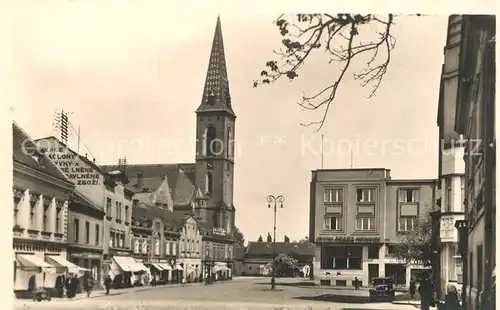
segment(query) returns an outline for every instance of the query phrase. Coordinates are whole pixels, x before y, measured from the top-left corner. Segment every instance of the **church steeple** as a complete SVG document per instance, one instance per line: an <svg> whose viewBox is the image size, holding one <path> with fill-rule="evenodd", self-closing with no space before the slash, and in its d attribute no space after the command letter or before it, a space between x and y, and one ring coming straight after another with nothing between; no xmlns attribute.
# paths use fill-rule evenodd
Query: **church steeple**
<svg viewBox="0 0 500 310"><path fill-rule="evenodd" d="M202 101L196 112L200 112L217 111L229 113L231 116L236 117L231 105L231 101L228 78L221 27L220 17L218 15L213 42L209 62L207 74L204 87Z"/></svg>

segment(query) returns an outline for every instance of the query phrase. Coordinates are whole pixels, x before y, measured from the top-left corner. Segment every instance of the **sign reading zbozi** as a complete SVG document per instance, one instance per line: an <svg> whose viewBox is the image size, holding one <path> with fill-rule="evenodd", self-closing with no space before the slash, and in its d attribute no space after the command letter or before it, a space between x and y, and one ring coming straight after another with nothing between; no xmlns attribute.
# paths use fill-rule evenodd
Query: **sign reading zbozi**
<svg viewBox="0 0 500 310"><path fill-rule="evenodd" d="M363 244L370 243L380 243L381 241L380 237L364 237L342 236L319 236L316 238L316 242L323 243L365 243Z"/></svg>

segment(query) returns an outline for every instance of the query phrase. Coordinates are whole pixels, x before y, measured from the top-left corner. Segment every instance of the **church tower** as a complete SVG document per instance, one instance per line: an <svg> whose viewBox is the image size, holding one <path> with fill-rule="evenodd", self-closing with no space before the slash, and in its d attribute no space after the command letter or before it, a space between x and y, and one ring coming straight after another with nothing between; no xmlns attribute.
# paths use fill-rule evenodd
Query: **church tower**
<svg viewBox="0 0 500 310"><path fill-rule="evenodd" d="M203 198L196 201L200 219L212 227L225 229L228 233L232 232L234 225L235 210L233 202L234 160L235 114L232 108L223 42L220 18L218 16L201 103L197 110L196 133L197 137L196 146L196 185Z"/></svg>

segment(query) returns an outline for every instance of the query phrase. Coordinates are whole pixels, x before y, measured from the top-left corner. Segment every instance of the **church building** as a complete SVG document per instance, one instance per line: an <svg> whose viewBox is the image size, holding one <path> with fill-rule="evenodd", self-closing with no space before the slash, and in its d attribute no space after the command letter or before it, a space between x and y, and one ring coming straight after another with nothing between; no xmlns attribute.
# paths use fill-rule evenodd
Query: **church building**
<svg viewBox="0 0 500 310"><path fill-rule="evenodd" d="M187 213L192 214L203 226L215 231L220 235L231 236L235 221L235 208L233 204L234 162L234 136L236 115L232 108L226 64L220 19L218 17L215 31L201 103L196 111L196 151L194 163L169 164L112 165L100 166L106 172L120 170L126 175L129 181L127 188L134 192L134 204L144 203L168 209L183 216Z"/></svg>

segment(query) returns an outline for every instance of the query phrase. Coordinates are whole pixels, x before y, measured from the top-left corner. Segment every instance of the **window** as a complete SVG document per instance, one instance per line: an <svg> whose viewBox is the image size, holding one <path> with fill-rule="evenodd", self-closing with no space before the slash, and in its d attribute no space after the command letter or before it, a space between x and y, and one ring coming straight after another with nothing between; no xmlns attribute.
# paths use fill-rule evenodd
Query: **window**
<svg viewBox="0 0 500 310"><path fill-rule="evenodd" d="M374 219L370 217L360 217L356 219L356 230L361 230L365 231L370 230L374 230Z"/></svg>
<svg viewBox="0 0 500 310"><path fill-rule="evenodd" d="M212 174L209 170L206 175L206 181L205 183L206 187L205 192L209 194L212 193L212 183L213 181Z"/></svg>
<svg viewBox="0 0 500 310"><path fill-rule="evenodd" d="M172 242L172 255L175 256L177 252L177 246L175 242Z"/></svg>
<svg viewBox="0 0 500 310"><path fill-rule="evenodd" d="M112 202L111 198L107 198L106 201L106 215L111 217L112 215Z"/></svg>
<svg viewBox="0 0 500 310"><path fill-rule="evenodd" d="M155 236L154 245L154 254L157 256L161 255L160 254L160 236L158 234Z"/></svg>
<svg viewBox="0 0 500 310"><path fill-rule="evenodd" d="M85 227L85 243L88 244L90 243L90 223L87 221L86 220Z"/></svg>
<svg viewBox="0 0 500 310"><path fill-rule="evenodd" d="M407 203L418 202L419 200L419 190L417 189L399 189L399 202Z"/></svg>
<svg viewBox="0 0 500 310"><path fill-rule="evenodd" d="M118 202L115 203L116 207L116 212L115 217L117 220L121 220L121 216L120 203Z"/></svg>
<svg viewBox="0 0 500 310"><path fill-rule="evenodd" d="M363 188L365 189L357 189L357 201L360 202L373 202L375 201L374 196L375 190L373 189Z"/></svg>
<svg viewBox="0 0 500 310"><path fill-rule="evenodd" d="M324 230L341 230L341 218L339 217L325 217L324 220Z"/></svg>
<svg viewBox="0 0 500 310"><path fill-rule="evenodd" d="M380 247L379 245L369 245L368 248L368 258L371 259L379 259L379 255Z"/></svg>
<svg viewBox="0 0 500 310"><path fill-rule="evenodd" d="M452 181L451 177L446 177L445 182L445 202L446 210L444 211L448 212L452 211L452 204L453 200L452 191Z"/></svg>
<svg viewBox="0 0 500 310"><path fill-rule="evenodd" d="M20 197L16 197L15 195L14 200L14 214L13 221L14 225L19 225L19 220L18 216L19 208L18 210L19 203L21 199Z"/></svg>
<svg viewBox="0 0 500 310"><path fill-rule="evenodd" d="M62 208L56 208L56 218L55 225L56 223L55 231L56 233L60 233L61 231L61 226L62 228L61 222L62 218L61 217L61 212Z"/></svg>
<svg viewBox="0 0 500 310"><path fill-rule="evenodd" d="M417 218L415 217L403 217L399 218L399 231L412 231L416 229L417 222Z"/></svg>
<svg viewBox="0 0 500 310"><path fill-rule="evenodd" d="M95 224L95 245L98 246L100 242L99 243L100 239L100 228L99 224Z"/></svg>
<svg viewBox="0 0 500 310"><path fill-rule="evenodd" d="M30 219L29 228L32 229L36 229L36 206L37 202L32 200L31 202L30 200Z"/></svg>
<svg viewBox="0 0 500 310"><path fill-rule="evenodd" d="M74 240L75 242L79 242L79 219L74 219Z"/></svg>
<svg viewBox="0 0 500 310"><path fill-rule="evenodd" d="M171 243L169 239L167 242L166 240L165 247L165 253L166 255L170 255L170 251L171 253L170 249Z"/></svg>
<svg viewBox="0 0 500 310"><path fill-rule="evenodd" d="M321 250L321 269L362 269L362 247L358 246L323 246Z"/></svg>
<svg viewBox="0 0 500 310"><path fill-rule="evenodd" d="M129 220L129 206L127 205L125 205L125 221L128 222Z"/></svg>
<svg viewBox="0 0 500 310"><path fill-rule="evenodd" d="M324 202L327 203L342 203L343 201L343 193L341 189L325 189L324 192Z"/></svg>
<svg viewBox="0 0 500 310"><path fill-rule="evenodd" d="M43 210L42 227L42 231L47 232L49 229L48 225L49 227L48 214L49 206L43 206Z"/></svg>
<svg viewBox="0 0 500 310"><path fill-rule="evenodd" d="M203 153L207 155L205 156L210 156L219 155L219 149L220 145L217 140L215 128L211 125L209 125L205 133L206 138L205 139L204 151Z"/></svg>
<svg viewBox="0 0 500 310"><path fill-rule="evenodd" d="M114 232L110 232L109 245L110 247L114 248L115 246L115 234Z"/></svg>
<svg viewBox="0 0 500 310"><path fill-rule="evenodd" d="M228 158L232 158L232 148L233 142L231 136L231 127L228 127L227 140L227 146L226 144L227 152L227 156Z"/></svg>
<svg viewBox="0 0 500 310"><path fill-rule="evenodd" d="M465 176L461 176L460 179L461 185L460 183L461 191L461 201L460 199L461 212L464 212L465 210L464 202L465 200Z"/></svg>

